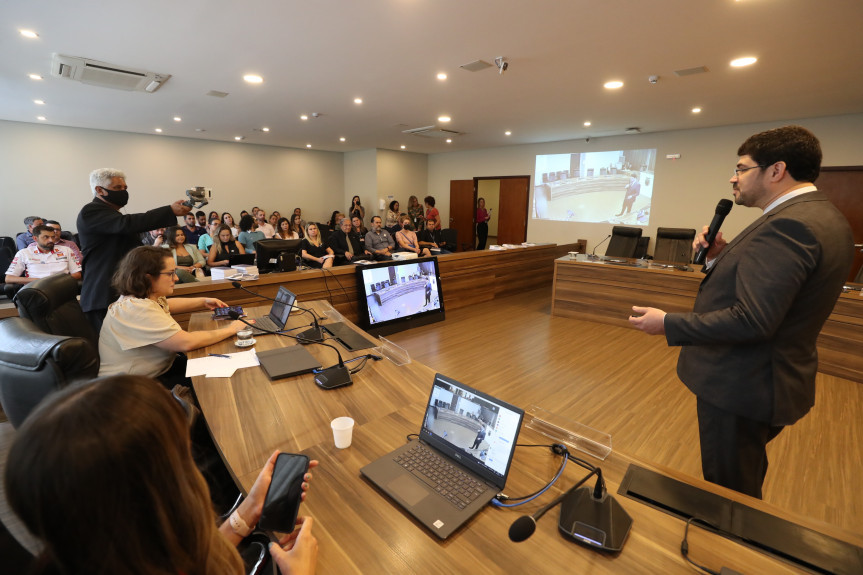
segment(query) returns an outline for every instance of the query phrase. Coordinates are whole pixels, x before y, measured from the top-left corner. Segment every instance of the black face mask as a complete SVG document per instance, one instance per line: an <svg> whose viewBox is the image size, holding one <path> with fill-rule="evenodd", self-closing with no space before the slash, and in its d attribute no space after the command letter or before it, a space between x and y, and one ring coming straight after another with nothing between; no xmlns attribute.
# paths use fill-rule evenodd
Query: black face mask
<svg viewBox="0 0 863 575"><path fill-rule="evenodd" d="M408 224L403 225L403 229L407 230L408 231L412 231L414 230L414 226L412 224L408 223Z"/></svg>
<svg viewBox="0 0 863 575"><path fill-rule="evenodd" d="M107 194L101 197L111 203L118 206L123 207L128 204L129 196L128 190L112 190L102 187L101 189Z"/></svg>

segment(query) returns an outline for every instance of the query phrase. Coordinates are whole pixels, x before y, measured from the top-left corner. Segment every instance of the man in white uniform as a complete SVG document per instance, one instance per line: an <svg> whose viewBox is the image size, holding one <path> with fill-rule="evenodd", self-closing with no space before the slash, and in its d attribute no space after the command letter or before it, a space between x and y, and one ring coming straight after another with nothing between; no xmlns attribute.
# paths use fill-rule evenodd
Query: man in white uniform
<svg viewBox="0 0 863 575"><path fill-rule="evenodd" d="M36 242L17 252L5 275L5 284L25 284L41 278L60 273L68 273L76 279L81 279L81 263L69 247L55 245L55 233L53 228L45 225L38 225L33 228L33 234Z"/></svg>

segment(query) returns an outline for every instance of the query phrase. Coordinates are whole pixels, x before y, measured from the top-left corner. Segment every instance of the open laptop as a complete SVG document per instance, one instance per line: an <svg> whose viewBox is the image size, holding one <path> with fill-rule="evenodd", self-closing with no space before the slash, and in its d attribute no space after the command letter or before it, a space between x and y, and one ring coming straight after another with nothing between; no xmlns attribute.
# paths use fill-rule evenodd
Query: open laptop
<svg viewBox="0 0 863 575"><path fill-rule="evenodd" d="M505 485L524 414L523 410L436 373L418 440L412 441L363 467L360 472L441 539L446 538L484 507ZM452 485L441 485L441 481L448 479Z"/></svg>
<svg viewBox="0 0 863 575"><path fill-rule="evenodd" d="M259 335L267 333L267 331L280 332L284 330L286 324L297 296L284 287L280 286L268 315L260 318L255 318L255 322L251 328L253 331L253 335Z"/></svg>

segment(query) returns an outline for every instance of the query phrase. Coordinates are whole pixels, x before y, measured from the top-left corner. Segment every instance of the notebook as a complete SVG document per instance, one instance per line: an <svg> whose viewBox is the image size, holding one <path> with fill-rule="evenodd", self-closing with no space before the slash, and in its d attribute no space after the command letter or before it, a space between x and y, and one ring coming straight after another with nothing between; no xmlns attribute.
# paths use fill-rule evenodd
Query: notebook
<svg viewBox="0 0 863 575"><path fill-rule="evenodd" d="M505 485L524 414L523 410L436 373L418 439L408 443L362 468L361 473L438 537L444 540L485 506Z"/></svg>
<svg viewBox="0 0 863 575"><path fill-rule="evenodd" d="M297 296L284 287L280 286L275 299L268 315L260 318L255 318L255 322L251 328L253 331L253 335L258 335L265 334L269 331L274 332L280 332L284 329Z"/></svg>

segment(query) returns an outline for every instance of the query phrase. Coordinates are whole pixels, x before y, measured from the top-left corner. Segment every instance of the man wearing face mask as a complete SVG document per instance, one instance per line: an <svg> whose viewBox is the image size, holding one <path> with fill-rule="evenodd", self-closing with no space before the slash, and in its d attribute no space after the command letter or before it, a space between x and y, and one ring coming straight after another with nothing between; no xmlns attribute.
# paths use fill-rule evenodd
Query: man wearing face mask
<svg viewBox="0 0 863 575"><path fill-rule="evenodd" d="M124 173L120 170L105 168L95 170L90 175L90 186L94 199L82 208L77 219L77 227L83 255L83 282L80 302L83 310L98 334L100 328L108 307L118 296L111 288L111 277L120 261L128 252L140 245L140 234L155 229L177 225L177 216L183 216L192 210L180 201L139 214L124 214L119 212L128 202L129 196Z"/></svg>

